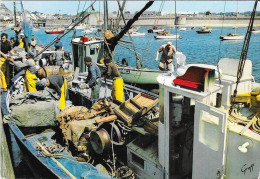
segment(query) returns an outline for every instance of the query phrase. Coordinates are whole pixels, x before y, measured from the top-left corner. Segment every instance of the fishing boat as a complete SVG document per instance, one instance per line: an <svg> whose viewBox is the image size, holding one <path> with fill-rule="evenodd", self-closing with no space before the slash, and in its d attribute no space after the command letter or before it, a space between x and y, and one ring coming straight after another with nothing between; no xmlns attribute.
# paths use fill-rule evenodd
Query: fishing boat
<svg viewBox="0 0 260 179"><path fill-rule="evenodd" d="M178 39L179 38L179 34L172 34L168 32L159 32L161 33L157 33L159 34L153 37L158 40L165 39Z"/></svg>
<svg viewBox="0 0 260 179"><path fill-rule="evenodd" d="M63 29L48 29L50 30L45 30L45 33L48 34L62 34L66 31Z"/></svg>
<svg viewBox="0 0 260 179"><path fill-rule="evenodd" d="M74 60L73 64L76 66L80 65L80 72L85 72L86 68L84 64L84 60L83 60L85 56L90 56L93 60L93 62L98 64L97 65L100 67L101 71L105 71L106 68L105 65L100 62L101 58L103 55L104 42L103 39L89 36L87 37L77 37L73 39L72 40L73 58ZM168 73L162 71L146 69L144 68L139 69L129 66L128 65L126 60L122 60L122 63L116 63L117 66L124 81L125 82L130 84L151 85L156 85L157 83L156 77L160 74L164 73ZM97 47L101 49L97 50Z"/></svg>
<svg viewBox="0 0 260 179"><path fill-rule="evenodd" d="M224 36L220 36L220 39L223 40L243 40L244 39L244 35L234 34L230 34L232 33L228 34Z"/></svg>
<svg viewBox="0 0 260 179"><path fill-rule="evenodd" d="M212 29L208 27L202 26L204 27L202 27L197 31L195 31L199 34L210 33L212 32Z"/></svg>
<svg viewBox="0 0 260 179"><path fill-rule="evenodd" d="M156 33L165 31L165 29L164 28L160 28L156 26L152 27L154 28L148 29L148 33Z"/></svg>
<svg viewBox="0 0 260 179"><path fill-rule="evenodd" d="M179 27L179 31L186 31L186 28L185 27L181 27L180 29Z"/></svg>

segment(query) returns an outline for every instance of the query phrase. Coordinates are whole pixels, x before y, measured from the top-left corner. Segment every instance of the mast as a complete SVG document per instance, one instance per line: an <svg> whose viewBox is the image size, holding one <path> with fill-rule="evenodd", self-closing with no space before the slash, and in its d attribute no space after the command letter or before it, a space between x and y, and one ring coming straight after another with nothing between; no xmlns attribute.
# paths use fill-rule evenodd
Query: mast
<svg viewBox="0 0 260 179"><path fill-rule="evenodd" d="M14 15L15 27L17 26L17 22L16 13L16 2L15 1L13 2L14 8Z"/></svg>
<svg viewBox="0 0 260 179"><path fill-rule="evenodd" d="M107 29L108 25L108 7L107 0L104 0L104 33Z"/></svg>

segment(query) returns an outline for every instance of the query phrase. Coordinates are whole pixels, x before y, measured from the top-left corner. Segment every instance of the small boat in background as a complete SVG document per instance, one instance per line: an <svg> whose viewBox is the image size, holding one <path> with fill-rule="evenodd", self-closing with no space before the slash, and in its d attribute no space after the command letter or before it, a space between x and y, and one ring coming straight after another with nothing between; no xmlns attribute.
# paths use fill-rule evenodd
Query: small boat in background
<svg viewBox="0 0 260 179"><path fill-rule="evenodd" d="M158 35L154 36L155 39L175 39L179 38L179 34L172 34L168 32L159 32Z"/></svg>
<svg viewBox="0 0 260 179"><path fill-rule="evenodd" d="M178 30L182 31L186 31L186 29L187 28L183 27Z"/></svg>
<svg viewBox="0 0 260 179"><path fill-rule="evenodd" d="M252 29L252 31L251 32L255 34L256 33L260 33L260 29Z"/></svg>
<svg viewBox="0 0 260 179"><path fill-rule="evenodd" d="M85 29L87 30L83 30L82 33L89 34L87 33L92 33L94 31L90 29Z"/></svg>
<svg viewBox="0 0 260 179"><path fill-rule="evenodd" d="M191 30L194 30L195 28L196 27L191 27Z"/></svg>
<svg viewBox="0 0 260 179"><path fill-rule="evenodd" d="M32 30L35 31L39 31L41 29L37 28L34 27Z"/></svg>
<svg viewBox="0 0 260 179"><path fill-rule="evenodd" d="M234 34L230 33L224 36L220 36L220 39L223 40L243 40L244 39L244 35Z"/></svg>
<svg viewBox="0 0 260 179"><path fill-rule="evenodd" d="M48 34L63 34L65 30L63 29L51 29L49 30L45 30L45 33Z"/></svg>
<svg viewBox="0 0 260 179"><path fill-rule="evenodd" d="M196 32L200 34L207 33L211 33L212 31L212 29L208 27L202 26L204 27L202 27L197 31Z"/></svg>
<svg viewBox="0 0 260 179"><path fill-rule="evenodd" d="M151 29L148 29L148 33L153 33L162 32L166 29L162 28L159 28L155 26Z"/></svg>
<svg viewBox="0 0 260 179"><path fill-rule="evenodd" d="M128 36L130 35L132 37L143 36L147 35L145 33L137 32L130 32L127 34L126 32L125 36ZM128 34L129 34L129 35L128 35Z"/></svg>
<svg viewBox="0 0 260 179"><path fill-rule="evenodd" d="M76 30L86 29L87 27L84 23L82 24L80 24L75 27Z"/></svg>

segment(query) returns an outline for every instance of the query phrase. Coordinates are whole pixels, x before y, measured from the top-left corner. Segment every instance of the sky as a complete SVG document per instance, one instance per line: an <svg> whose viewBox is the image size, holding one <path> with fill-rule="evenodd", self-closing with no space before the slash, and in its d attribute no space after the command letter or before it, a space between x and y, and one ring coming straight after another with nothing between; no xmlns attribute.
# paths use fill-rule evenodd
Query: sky
<svg viewBox="0 0 260 179"><path fill-rule="evenodd" d="M177 1L177 11L193 11L204 12L209 10L212 12L236 12L236 8L238 8L238 12L252 11L254 3L254 1L194 1ZM91 3L91 1L53 1L49 0L50 1L22 1L23 3L24 9L31 11L31 12L36 11L41 12L47 14L53 14L58 13L75 15L77 11L79 3L80 2L79 11L83 10L84 6L86 9ZM148 1L127 1L126 6L126 11L129 11L133 13L141 9ZM174 8L175 0L169 0L165 2L162 11L165 12L174 12L175 6ZM108 8L109 12L117 11L118 9L117 1L108 1ZM155 1L153 5L147 10L151 11L158 11L162 1ZM94 6L95 11L99 11L99 9L103 10L103 1L97 1ZM11 11L13 8L13 1L2 1L3 5L4 3ZM21 6L19 1L17 1L17 9L20 10Z"/></svg>

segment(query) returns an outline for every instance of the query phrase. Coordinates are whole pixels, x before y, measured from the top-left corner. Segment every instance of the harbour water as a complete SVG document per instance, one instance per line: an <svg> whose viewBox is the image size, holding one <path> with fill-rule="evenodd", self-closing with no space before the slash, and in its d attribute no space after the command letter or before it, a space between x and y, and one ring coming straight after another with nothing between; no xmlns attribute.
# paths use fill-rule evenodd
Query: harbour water
<svg viewBox="0 0 260 179"><path fill-rule="evenodd" d="M230 27L212 27L212 33L206 34L197 34L196 31L198 28L191 30L187 27L187 31L181 31L177 30L177 32L180 36L180 39L177 40L177 50L185 54L187 58L187 63L204 63L216 65L220 58L232 58L239 59L241 52L243 44L243 40L227 41L220 41L219 36L224 35L235 32L235 30ZM146 33L150 27L140 27L138 32L144 32L147 34L145 36L135 37L132 38L136 47L147 49L147 50L136 49L141 55L144 67L152 69L158 69L158 62L155 61L156 52L158 48L169 40L155 40L154 38L155 34ZM260 34L252 34L249 48L247 58L252 60L253 66L253 76L255 76L255 81L260 82L260 38ZM122 58L126 58L130 66L136 66L136 60L134 52L131 51L118 45L114 57L115 61L119 60L121 62ZM36 40L38 44L46 45L54 39L58 35L45 34L44 29L39 29L41 30L31 32L37 36ZM64 50L72 51L70 43L73 32L70 32L61 40L64 46ZM241 27L236 30L237 34L245 35L246 33L247 27ZM14 36L13 30L6 30L10 37ZM82 30L77 30L77 35L83 35ZM171 29L170 32L175 34L177 29ZM130 37L125 37L122 39L130 41ZM170 40L171 41L176 47L176 40ZM89 35L95 35L93 33Z"/></svg>

